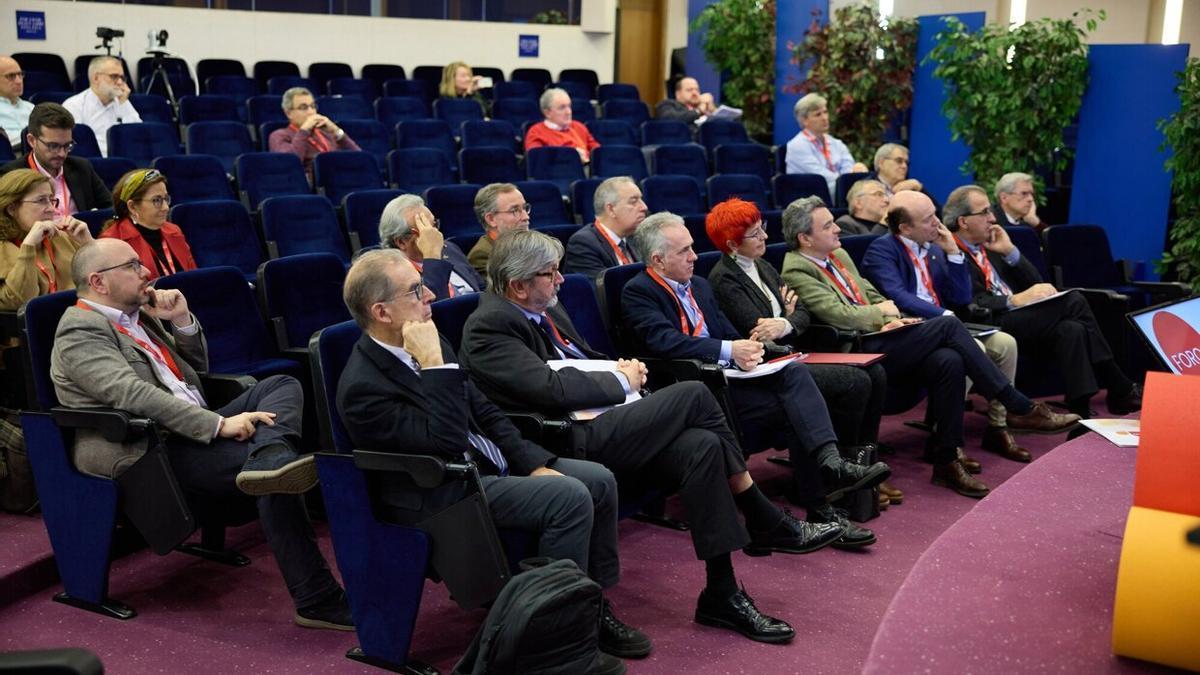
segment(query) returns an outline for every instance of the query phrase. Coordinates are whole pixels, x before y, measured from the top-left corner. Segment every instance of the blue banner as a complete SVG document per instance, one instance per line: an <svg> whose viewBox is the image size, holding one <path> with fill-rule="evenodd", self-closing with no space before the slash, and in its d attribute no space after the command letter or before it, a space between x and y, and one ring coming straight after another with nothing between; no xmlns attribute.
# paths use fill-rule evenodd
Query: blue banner
<svg viewBox="0 0 1200 675"><path fill-rule="evenodd" d="M46 34L45 13L40 11L28 11L16 10L16 16L17 36L18 40L46 40Z"/></svg>
<svg viewBox="0 0 1200 675"><path fill-rule="evenodd" d="M539 35L519 35L518 46L518 54L519 58L535 58L539 56Z"/></svg>

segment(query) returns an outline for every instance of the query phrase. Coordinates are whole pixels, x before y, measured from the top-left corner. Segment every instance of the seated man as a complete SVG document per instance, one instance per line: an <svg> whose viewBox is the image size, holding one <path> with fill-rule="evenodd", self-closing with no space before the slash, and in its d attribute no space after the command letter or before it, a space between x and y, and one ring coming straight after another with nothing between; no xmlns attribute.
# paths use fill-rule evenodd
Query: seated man
<svg viewBox="0 0 1200 675"><path fill-rule="evenodd" d="M0 167L0 176L15 169L30 168L52 179L55 194L59 197L58 215L64 217L77 212L95 209L111 208L113 204L111 192L97 174L88 159L69 155L73 147L72 132L75 122L70 113L61 105L46 101L35 107L29 117L27 139L31 150L27 156Z"/></svg>
<svg viewBox="0 0 1200 675"><path fill-rule="evenodd" d="M922 183L916 179L908 178L909 154L908 148L898 143L884 143L875 153L873 162L875 178L882 183L890 196L903 190L922 191L923 187Z"/></svg>
<svg viewBox="0 0 1200 675"><path fill-rule="evenodd" d="M692 276L696 256L690 235L681 217L665 212L649 216L638 228L633 241L648 267L624 286L621 301L622 321L633 333L639 352L655 357L695 359L751 371L764 360L764 339L743 339L721 311L706 279ZM847 529L839 543L845 546L862 546L875 542L874 533L851 524L827 504L850 490L873 487L890 477L890 469L880 461L867 468L845 460L839 453L828 410L808 368L801 361L793 361L776 374L745 380L729 380L729 390L745 450L751 453L786 443L795 470L790 498L807 509L810 522L839 522ZM838 380L838 389L828 388L834 407L864 409L871 385L866 374L862 388L847 380ZM772 343L772 358L788 352Z"/></svg>
<svg viewBox="0 0 1200 675"><path fill-rule="evenodd" d="M529 127L524 143L525 150L541 147L572 147L576 149L583 164L589 163L591 151L600 146L585 125L572 119L573 112L570 98L566 91L558 88L549 88L544 91L539 100L539 105L545 118L541 123L533 124Z"/></svg>
<svg viewBox="0 0 1200 675"><path fill-rule="evenodd" d="M1033 176L1025 173L1013 172L1003 175L996 183L994 192L997 202L993 209L996 222L1003 226L1023 225L1032 227L1040 232L1050 225L1041 220L1037 213Z"/></svg>
<svg viewBox="0 0 1200 675"><path fill-rule="evenodd" d="M459 247L452 242L445 241L439 227L440 223L433 215L420 196L406 194L389 201L381 215L379 231L381 248L399 249L421 277L425 285L434 292L435 301L460 295L481 292L485 287L483 279L476 273Z"/></svg>
<svg viewBox="0 0 1200 675"><path fill-rule="evenodd" d="M863 272L885 296L892 299L904 315L928 318L954 314L950 307L965 309L970 302L970 282L964 255L949 232L937 218L932 201L922 193L904 190L894 196L888 218L891 235L878 238L868 247L863 259ZM1019 462L1031 462L1030 452L1017 444L1006 428L1006 411L1000 401L994 399L989 403L988 419L981 445L984 449ZM976 339L988 356L1011 383L1015 380L1018 352L1016 340L1007 332L999 331Z"/></svg>
<svg viewBox="0 0 1200 675"><path fill-rule="evenodd" d="M354 446L375 451L427 454L450 460L472 459L479 466L487 502L496 526L532 531L538 534L538 556L571 559L603 588L612 588L620 578L617 541L617 487L611 471L595 463L558 457L523 438L509 420L470 383L447 343L441 341L431 318L432 293L405 256L394 250L368 251L354 262L344 283L344 301L364 333L352 352L338 386L337 405ZM600 646L606 653L627 658L647 656L652 646L646 636L616 619L608 602L603 601ZM407 524L420 522L448 504L428 505L389 504Z"/></svg>
<svg viewBox="0 0 1200 675"><path fill-rule="evenodd" d="M556 306L562 245L555 239L535 231L515 231L498 239L489 264L489 289L465 324L460 359L484 394L502 407L562 417L573 411L602 407L610 408L589 421L571 425L567 451L600 463L612 470L619 480L678 492L688 515L696 556L706 562L707 584L698 601L694 619L703 624L729 628L759 642L788 642L795 634L787 623L760 613L746 592L737 588L730 553L740 548L753 555L808 552L830 544L843 533L841 525L802 523L770 502L747 472L742 453L717 401L703 384L690 382L672 385L634 402L621 405L646 382L646 366L635 360L619 360L603 371L564 366L556 369L546 362L576 358L606 359L579 337L566 313ZM746 527L737 518L737 508L746 516Z"/></svg>
<svg viewBox="0 0 1200 675"><path fill-rule="evenodd" d="M700 86L695 78L685 76L679 79L676 84L673 99L664 99L655 106L655 118L659 120L671 120L698 125L707 120L707 116L715 112L714 96L710 93L701 93Z"/></svg>
<svg viewBox="0 0 1200 675"><path fill-rule="evenodd" d="M9 143L15 149L19 148L21 131L27 126L29 117L34 107L32 103L21 98L24 92L24 74L18 62L9 56L0 56L0 131L3 131Z"/></svg>
<svg viewBox="0 0 1200 675"><path fill-rule="evenodd" d="M494 242L499 235L515 229L525 230L529 229L531 207L516 186L510 183L495 183L484 186L477 192L474 202L474 212L484 230L484 234L471 249L467 255L468 261L486 282L487 267Z"/></svg>
<svg viewBox="0 0 1200 675"><path fill-rule="evenodd" d="M639 261L627 240L646 216L647 208L636 182L630 176L607 178L597 188L594 195L596 219L593 224L583 226L570 237L563 263L565 273L580 273L593 280L608 268Z"/></svg>
<svg viewBox="0 0 1200 675"><path fill-rule="evenodd" d="M836 219L836 223L842 232L851 235L882 234L888 231L885 221L891 198L882 182L872 179L864 179L855 182L846 194L850 212Z"/></svg>
<svg viewBox="0 0 1200 675"><path fill-rule="evenodd" d="M334 150L360 150L359 146L339 127L330 119L318 113L315 99L310 91L302 87L294 87L285 91L281 100L281 106L289 122L288 126L273 131L267 140L270 152L291 152L300 158L311 183L313 172L312 166L313 158L318 154Z"/></svg>
<svg viewBox="0 0 1200 675"><path fill-rule="evenodd" d="M217 411L208 409L197 374L207 367L206 343L200 327L179 290L156 290L148 286L149 274L130 245L118 239L99 239L78 249L71 270L80 300L64 314L58 326L51 356L51 377L62 405L74 408L120 407L133 415L153 419L167 432L166 451L174 474L183 489L213 498L233 499L243 493L256 496L262 527L297 609L293 621L304 627L354 631L349 604L322 558L300 494L318 483L313 456L297 457L304 394L298 381L285 375L266 378ZM81 472L108 477L119 476L139 458L137 446L107 442L97 430L79 430L75 435L74 461ZM160 322L170 321L173 331L166 333Z"/></svg>
<svg viewBox="0 0 1200 675"><path fill-rule="evenodd" d="M1019 343L1037 349L1050 349L1055 356L1063 375L1068 409L1084 418L1089 416L1089 401L1101 385L1107 389L1107 407L1112 414L1127 414L1141 409L1141 388L1124 374L1117 364L1086 299L1076 292L1069 292L1060 298L1018 311L1013 310L1057 292L1053 286L1042 281L1034 265L1022 256L1003 228L997 224L985 191L977 186L969 185L956 188L947 200L945 211L947 220L969 260L968 268L972 287L971 302L992 312L992 321L1014 336Z"/></svg>
<svg viewBox="0 0 1200 675"><path fill-rule="evenodd" d="M809 93L796 102L793 111L796 119L803 129L786 144L786 173L806 173L819 174L825 178L831 195L835 193L837 176L847 173L868 171L864 164L856 162L843 142L827 133L830 125L826 99L818 93Z"/></svg>
<svg viewBox="0 0 1200 675"><path fill-rule="evenodd" d="M980 350L958 318L944 316L931 319L903 318L897 304L882 295L860 275L838 240L839 229L819 197L809 197L793 201L783 213L784 236L789 245L781 276L816 320L845 330L870 331L862 340L862 351L887 354L883 362L890 383L918 381L929 389L929 404L936 426L929 445L934 464L933 481L968 497L981 498L989 492L988 487L970 475L959 459L963 442L963 402L965 395L965 377L970 377L984 398L1000 400L1008 409L1007 424L1010 428L1052 433L1066 430L1078 423L1078 416L1053 413L1044 403L1035 403L1016 389Z"/></svg>
<svg viewBox="0 0 1200 675"><path fill-rule="evenodd" d="M142 122L138 112L128 100L131 90L125 78L122 61L112 56L97 56L90 61L88 67L89 88L64 100L62 105L70 112L76 122L89 126L94 133L102 156L108 157L107 130L117 124Z"/></svg>

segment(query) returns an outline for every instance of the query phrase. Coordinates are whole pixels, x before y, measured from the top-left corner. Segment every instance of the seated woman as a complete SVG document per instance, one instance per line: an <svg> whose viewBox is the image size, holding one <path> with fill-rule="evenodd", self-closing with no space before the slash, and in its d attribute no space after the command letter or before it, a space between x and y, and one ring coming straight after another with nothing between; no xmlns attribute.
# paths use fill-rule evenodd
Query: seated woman
<svg viewBox="0 0 1200 675"><path fill-rule="evenodd" d="M126 241L140 257L142 265L149 270L151 279L193 269L197 266L181 229L176 225L167 221L170 204L166 177L157 170L137 169L122 176L114 186L113 194L114 218L106 223L100 238L116 238Z"/></svg>
<svg viewBox="0 0 1200 675"><path fill-rule="evenodd" d="M93 239L85 223L70 216L60 216L56 212L59 202L49 178L30 169L16 169L0 177L0 299L0 310L16 310L27 301L40 295L74 288L70 268L76 249Z"/></svg>
<svg viewBox="0 0 1200 675"><path fill-rule="evenodd" d="M467 98L475 100L483 109L486 115L488 111L487 103L479 92L481 76L476 76L469 65L460 61L456 61L449 64L444 67L441 83L439 87L439 96L443 98Z"/></svg>
<svg viewBox="0 0 1200 675"><path fill-rule="evenodd" d="M722 311L740 334L762 342L792 348L811 323L810 315L797 301L797 297L782 281L779 272L764 260L767 236L764 223L756 204L735 197L715 206L705 219L706 232L713 245L724 254L709 274L708 279ZM877 363L864 369L855 366L810 364L810 370L814 380L829 404L830 417L841 446L854 446L877 441L887 383L884 369ZM854 409L832 405L832 401L852 398L832 394L850 389L858 390L867 394L857 398L862 404ZM881 495L889 491L897 495L896 504L902 499L902 493L889 486L880 490ZM887 505L880 496L881 507Z"/></svg>

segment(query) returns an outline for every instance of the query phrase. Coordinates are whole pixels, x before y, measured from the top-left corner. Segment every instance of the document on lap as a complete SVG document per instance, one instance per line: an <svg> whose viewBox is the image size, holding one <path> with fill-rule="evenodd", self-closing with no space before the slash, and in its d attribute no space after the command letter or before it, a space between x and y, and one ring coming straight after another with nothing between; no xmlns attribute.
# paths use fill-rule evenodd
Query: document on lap
<svg viewBox="0 0 1200 675"><path fill-rule="evenodd" d="M725 374L728 379L751 379L771 375L778 372L793 361L805 359L807 355L802 353L791 354L764 362L758 365L752 370L746 371L730 368L724 369Z"/></svg>
<svg viewBox="0 0 1200 675"><path fill-rule="evenodd" d="M1059 291L1049 296L1035 300L1021 306L1010 308L1010 311L1017 311L1059 298L1070 292L1069 289L1065 291Z"/></svg>
<svg viewBox="0 0 1200 675"><path fill-rule="evenodd" d="M561 359L561 360L548 360L546 364L556 371L566 368L573 368L577 370L589 372L607 372L618 375L617 361L593 359ZM570 415L571 420L582 421L590 420L617 406L613 405L574 411ZM636 390L627 394L625 401L616 405L624 405L641 399L641 395Z"/></svg>

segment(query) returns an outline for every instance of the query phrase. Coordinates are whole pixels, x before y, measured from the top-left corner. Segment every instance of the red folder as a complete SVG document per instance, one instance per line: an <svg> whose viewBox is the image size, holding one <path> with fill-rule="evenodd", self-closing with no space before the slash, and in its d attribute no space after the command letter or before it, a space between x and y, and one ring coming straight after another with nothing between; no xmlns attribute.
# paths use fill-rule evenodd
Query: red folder
<svg viewBox="0 0 1200 675"><path fill-rule="evenodd" d="M876 353L849 353L835 352L831 353L811 352L805 355L804 362L808 364L821 364L844 365L860 367L867 367L882 360L886 354Z"/></svg>

